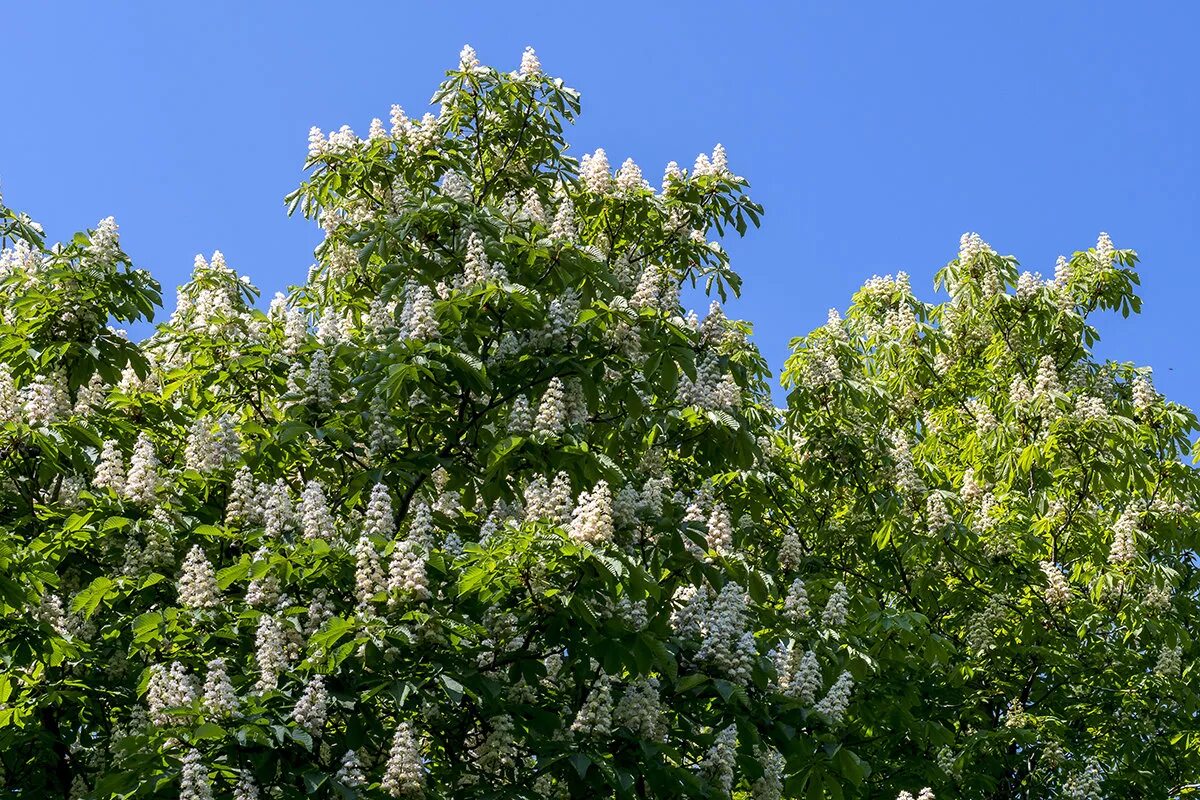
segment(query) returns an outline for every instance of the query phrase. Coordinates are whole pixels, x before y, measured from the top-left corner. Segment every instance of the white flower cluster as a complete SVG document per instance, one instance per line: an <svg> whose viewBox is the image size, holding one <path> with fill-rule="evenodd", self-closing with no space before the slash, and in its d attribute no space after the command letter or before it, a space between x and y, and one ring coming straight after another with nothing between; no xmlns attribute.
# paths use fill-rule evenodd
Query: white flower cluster
<svg viewBox="0 0 1200 800"><path fill-rule="evenodd" d="M711 663L739 683L743 683L749 679L754 664L758 657L757 646L752 632L746 630L749 617L748 599L744 590L737 584L731 581L724 585L707 611L702 626L703 639L696 656L698 661Z"/></svg>
<svg viewBox="0 0 1200 800"><path fill-rule="evenodd" d="M659 692L659 681L655 678L640 677L628 687L614 711L616 721L635 735L649 741L663 741L666 726L663 708Z"/></svg>
<svg viewBox="0 0 1200 800"><path fill-rule="evenodd" d="M142 504L151 505L155 503L159 486L158 466L159 462L152 442L145 432L139 434L134 448L124 486L124 494L127 499Z"/></svg>
<svg viewBox="0 0 1200 800"><path fill-rule="evenodd" d="M1178 645L1174 647L1164 647L1160 653L1155 668L1155 673L1162 677L1170 678L1179 676L1182 668L1182 647Z"/></svg>
<svg viewBox="0 0 1200 800"><path fill-rule="evenodd" d="M381 565L379 554L369 534L365 532L358 539L355 549L356 570L355 577L356 588L355 595L360 607L366 607L374 596L386 589L385 578Z"/></svg>
<svg viewBox="0 0 1200 800"><path fill-rule="evenodd" d="M284 634L281 623L275 615L263 614L260 618L256 634L255 661L260 674L255 687L261 694L277 689L280 674L286 667L286 656Z"/></svg>
<svg viewBox="0 0 1200 800"><path fill-rule="evenodd" d="M402 598L427 599L429 594L426 569L427 545L422 541L427 535L417 531L410 531L410 535L395 542L389 566L389 577L388 588L390 605L397 605Z"/></svg>
<svg viewBox="0 0 1200 800"><path fill-rule="evenodd" d="M240 450L239 438L231 417L224 416L215 421L208 417L201 417L193 422L185 445L184 462L187 467L203 474L220 469L238 457Z"/></svg>
<svg viewBox="0 0 1200 800"><path fill-rule="evenodd" d="M813 390L840 383L844 377L832 337L822 336L808 340L804 351L803 372L803 385Z"/></svg>
<svg viewBox="0 0 1200 800"><path fill-rule="evenodd" d="M1149 418L1158 399L1158 395L1153 386L1149 372L1145 374L1139 374L1134 378L1132 390L1132 401L1135 411L1140 418L1145 419Z"/></svg>
<svg viewBox="0 0 1200 800"><path fill-rule="evenodd" d="M192 547L184 561L178 583L178 595L180 604L187 608L196 609L209 609L219 607L221 600L215 570L201 546L197 544Z"/></svg>
<svg viewBox="0 0 1200 800"><path fill-rule="evenodd" d="M816 712L825 716L834 724L839 724L842 720L848 707L854 684L853 679L849 672L843 671L825 696L814 708Z"/></svg>
<svg viewBox="0 0 1200 800"><path fill-rule="evenodd" d="M519 75L523 77L532 77L540 75L542 70L541 63L532 47L526 47L522 55L519 71Z"/></svg>
<svg viewBox="0 0 1200 800"><path fill-rule="evenodd" d="M837 582L822 612L821 623L827 628L838 628L844 625L848 617L849 603L849 594L847 588L843 582Z"/></svg>
<svg viewBox="0 0 1200 800"><path fill-rule="evenodd" d="M335 524L323 488L317 480L310 480L303 491L298 505L301 532L305 539L314 540L331 541L335 533Z"/></svg>
<svg viewBox="0 0 1200 800"><path fill-rule="evenodd" d="M514 727L512 719L509 715L500 715L491 719L491 730L474 753L476 764L481 772L488 774L496 774L513 767L515 762L514 753L515 746Z"/></svg>
<svg viewBox="0 0 1200 800"><path fill-rule="evenodd" d="M1056 565L1049 561L1043 560L1038 563L1047 580L1047 586L1044 591L1044 600L1053 607L1064 607L1070 599L1070 587L1063 573Z"/></svg>
<svg viewBox="0 0 1200 800"><path fill-rule="evenodd" d="M439 338L439 329L434 310L434 294L428 287L411 284L406 289L405 300L400 317L400 337L423 341L431 341Z"/></svg>
<svg viewBox="0 0 1200 800"><path fill-rule="evenodd" d="M38 375L22 390L21 394L25 420L31 427L48 426L69 414L71 409L66 390L64 377L59 373L48 375Z"/></svg>
<svg viewBox="0 0 1200 800"><path fill-rule="evenodd" d="M228 717L237 711L238 699L227 672L224 659L217 658L209 662L203 687L202 702L203 706L208 713L218 718Z"/></svg>
<svg viewBox="0 0 1200 800"><path fill-rule="evenodd" d="M713 744L707 752L701 764L702 771L724 796L728 796L732 792L735 769L735 762L738 739L736 725L730 725L718 733Z"/></svg>
<svg viewBox="0 0 1200 800"><path fill-rule="evenodd" d="M583 544L596 545L612 542L614 531L611 492L606 481L600 480L590 492L582 492L578 498L572 516L569 532L572 539Z"/></svg>
<svg viewBox="0 0 1200 800"><path fill-rule="evenodd" d="M718 142L712 152L711 157L702 153L698 155L694 163L692 171L693 177L711 176L722 177L728 177L732 174L729 172L727 152L723 145Z"/></svg>
<svg viewBox="0 0 1200 800"><path fill-rule="evenodd" d="M108 216L100 221L91 235L87 250L88 255L98 261L107 263L117 258L120 254L118 227L113 216Z"/></svg>
<svg viewBox="0 0 1200 800"><path fill-rule="evenodd" d="M584 154L580 162L579 179L586 190L594 194L602 195L607 194L612 190L614 182L611 172L611 167L604 148L599 148L592 154Z"/></svg>
<svg viewBox="0 0 1200 800"><path fill-rule="evenodd" d="M773 747L768 746L764 749L756 747L756 752L762 771L762 775L752 783L750 796L751 800L781 800L783 796L783 778L786 765L786 760L780 752Z"/></svg>
<svg viewBox="0 0 1200 800"><path fill-rule="evenodd" d="M1068 777L1062 788L1062 793L1066 800L1101 800L1101 785L1103 781L1103 777L1098 766L1095 762L1089 762L1083 770Z"/></svg>
<svg viewBox="0 0 1200 800"><path fill-rule="evenodd" d="M695 406L707 410L733 411L740 405L741 397L740 390L732 374L725 370L717 356L710 352L704 352L696 362L696 378L694 382L686 375L680 375L677 387L677 394L680 404L686 406Z"/></svg>
<svg viewBox="0 0 1200 800"><path fill-rule="evenodd" d="M124 458L122 453L115 442L107 439L103 444L92 482L93 487L100 489L108 489L117 494L123 494L125 489L125 475Z"/></svg>
<svg viewBox="0 0 1200 800"><path fill-rule="evenodd" d="M902 496L916 494L924 490L924 485L915 468L908 437L902 431L891 431L886 435L889 442L893 473L893 480L897 490Z"/></svg>
<svg viewBox="0 0 1200 800"><path fill-rule="evenodd" d="M803 548L799 537L794 529L788 528L783 534L778 555L779 564L782 569L789 571L797 569L803 561Z"/></svg>
<svg viewBox="0 0 1200 800"><path fill-rule="evenodd" d="M1113 528L1114 537L1111 546L1109 556L1109 562L1115 564L1121 564L1133 561L1137 556L1137 544L1136 544L1139 519L1137 512L1134 508L1128 507L1122 513Z"/></svg>
<svg viewBox="0 0 1200 800"><path fill-rule="evenodd" d="M648 308L672 315L677 314L680 301L680 286L661 265L651 264L645 267L630 300L630 304L635 308Z"/></svg>
<svg viewBox="0 0 1200 800"><path fill-rule="evenodd" d="M151 721L156 725L163 726L171 725L178 721L176 716L169 710L191 706L197 698L198 689L195 677L189 674L184 666L178 662L173 662L169 665L156 664L151 667L151 672L146 694L146 698Z"/></svg>
<svg viewBox="0 0 1200 800"><path fill-rule="evenodd" d="M316 675L308 681L302 695L293 708L292 718L299 727L314 735L318 735L325 725L328 712L329 696L322 676Z"/></svg>
<svg viewBox="0 0 1200 800"><path fill-rule="evenodd" d="M992 595L983 609L977 613L972 615L968 623L965 637L969 648L977 653L984 653L994 645L996 628L1003 622L1007 614L1004 599L1001 595Z"/></svg>
<svg viewBox="0 0 1200 800"><path fill-rule="evenodd" d="M567 420L566 395L563 381L557 377L553 377L549 382L546 390L539 403L537 414L533 426L533 431L538 434L549 437L559 436L564 431Z"/></svg>
<svg viewBox="0 0 1200 800"><path fill-rule="evenodd" d="M604 738L611 734L614 710L611 687L612 683L611 677L601 670L593 687L572 723L570 730L574 733Z"/></svg>
<svg viewBox="0 0 1200 800"><path fill-rule="evenodd" d="M972 232L966 232L960 238L959 262L964 266L972 262L979 256L983 254L994 254L995 251L982 239L978 233Z"/></svg>
<svg viewBox="0 0 1200 800"><path fill-rule="evenodd" d="M1109 413L1102 398L1088 395L1080 395L1076 397L1074 413L1076 417L1082 421L1102 421L1109 418Z"/></svg>
<svg viewBox="0 0 1200 800"><path fill-rule="evenodd" d="M935 800L935 793L929 788L927 787L920 790L919 794L915 798L909 791L901 791L895 800Z"/></svg>
<svg viewBox="0 0 1200 800"><path fill-rule="evenodd" d="M482 239L477 233L471 232L468 237L463 272L459 282L460 288L468 288L487 283L503 283L507 281L507 273L501 263L489 261Z"/></svg>
<svg viewBox="0 0 1200 800"><path fill-rule="evenodd" d="M775 648L772 653L776 670L777 688L784 695L798 700L806 706L810 706L815 702L817 693L821 688L821 668L816 654L810 650L801 652L794 641L789 641L786 645Z"/></svg>
<svg viewBox="0 0 1200 800"><path fill-rule="evenodd" d="M1052 397L1061 391L1057 367L1052 356L1046 355L1041 357L1035 376L1035 397Z"/></svg>
<svg viewBox="0 0 1200 800"><path fill-rule="evenodd" d="M251 775L247 773L242 773L238 778L237 782L234 787L233 800L259 800L259 790Z"/></svg>
<svg viewBox="0 0 1200 800"><path fill-rule="evenodd" d="M720 503L715 503L707 521L707 530L706 539L709 550L714 552L721 556L730 556L733 551L733 531L732 522L728 510Z"/></svg>
<svg viewBox="0 0 1200 800"><path fill-rule="evenodd" d="M810 610L809 600L806 588L802 579L796 577L790 586L784 600L783 609L783 615L785 619L794 624L801 624L807 621Z"/></svg>
<svg viewBox="0 0 1200 800"><path fill-rule="evenodd" d="M360 758L357 752L351 749L344 754L335 778L341 785L351 789L356 789L365 785L367 781Z"/></svg>
<svg viewBox="0 0 1200 800"><path fill-rule="evenodd" d="M937 535L953 522L945 501L940 492L933 492L926 498L926 514L927 528L930 534Z"/></svg>
<svg viewBox="0 0 1200 800"><path fill-rule="evenodd" d="M191 748L182 761L179 800L213 800L213 793L207 767L203 762L200 752Z"/></svg>
<svg viewBox="0 0 1200 800"><path fill-rule="evenodd" d="M257 504L257 483L247 467L242 467L237 471L231 483L230 490L226 503L226 523L232 526L251 523L260 518L260 510Z"/></svg>

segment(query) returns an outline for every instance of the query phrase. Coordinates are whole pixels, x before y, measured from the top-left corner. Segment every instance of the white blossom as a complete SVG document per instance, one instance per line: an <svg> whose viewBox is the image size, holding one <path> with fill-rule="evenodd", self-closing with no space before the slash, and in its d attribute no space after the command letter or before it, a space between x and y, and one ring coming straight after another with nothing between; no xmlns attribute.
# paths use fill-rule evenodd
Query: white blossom
<svg viewBox="0 0 1200 800"><path fill-rule="evenodd" d="M347 750L343 756L335 779L344 786L351 789L359 788L365 785L367 781L360 758L355 750Z"/></svg>
<svg viewBox="0 0 1200 800"><path fill-rule="evenodd" d="M611 678L602 670L571 726L571 731L579 734L606 737L611 733L614 709L611 688Z"/></svg>
<svg viewBox="0 0 1200 800"><path fill-rule="evenodd" d="M323 676L315 675L306 684L302 695L293 708L292 718L299 727L314 735L318 735L324 727L328 712L329 696L325 686Z"/></svg>
<svg viewBox="0 0 1200 800"><path fill-rule="evenodd" d="M180 782L180 800L213 800L213 793L207 768L199 751L191 748L183 758Z"/></svg>
<svg viewBox="0 0 1200 800"><path fill-rule="evenodd" d="M845 583L837 582L822 612L821 621L822 625L829 628L837 628L845 624L848 614L849 596Z"/></svg>
<svg viewBox="0 0 1200 800"><path fill-rule="evenodd" d="M178 582L178 594L180 603L185 607L195 609L209 609L219 607L221 599L214 568L200 545L194 545L185 558Z"/></svg>
<svg viewBox="0 0 1200 800"><path fill-rule="evenodd" d="M124 492L127 499L138 503L151 504L155 502L159 484L158 468L159 463L153 444L148 436L144 432L139 435L132 454L125 483Z"/></svg>
<svg viewBox="0 0 1200 800"><path fill-rule="evenodd" d="M610 192L613 186L613 179L609 162L604 148L599 148L592 155L585 154L581 160L579 174L580 181L589 192L602 195Z"/></svg>
<svg viewBox="0 0 1200 800"><path fill-rule="evenodd" d="M91 235L87 251L90 256L98 261L107 263L112 261L120 255L118 227L113 216L108 216L100 221Z"/></svg>
<svg viewBox="0 0 1200 800"><path fill-rule="evenodd" d="M607 482L601 479L590 492L581 493L575 506L570 525L570 537L578 542L591 545L603 544L611 541L614 534L611 494Z"/></svg>
<svg viewBox="0 0 1200 800"><path fill-rule="evenodd" d="M702 763L702 770L723 795L728 796L732 791L734 779L737 744L737 730L736 725L730 725L718 733L713 744L707 752Z"/></svg>
<svg viewBox="0 0 1200 800"><path fill-rule="evenodd" d="M459 56L459 70L468 72L476 70L480 68L480 63L475 50L469 45L464 45Z"/></svg>
<svg viewBox="0 0 1200 800"><path fill-rule="evenodd" d="M522 55L519 71L520 77L531 77L541 75L541 63L532 47L526 47Z"/></svg>
<svg viewBox="0 0 1200 800"><path fill-rule="evenodd" d="M806 621L810 612L809 598L803 580L797 577L790 586L784 600L783 613L784 618L795 624L800 624Z"/></svg>
<svg viewBox="0 0 1200 800"><path fill-rule="evenodd" d="M203 706L207 712L218 718L228 717L236 711L238 704L238 698L227 672L224 659L219 658L208 662L206 675L203 687Z"/></svg>
<svg viewBox="0 0 1200 800"><path fill-rule="evenodd" d="M152 666L146 696L151 721L156 725L163 726L174 724L178 718L168 710L191 706L197 698L198 687L195 680L179 662L173 662L169 665L157 664Z"/></svg>
<svg viewBox="0 0 1200 800"><path fill-rule="evenodd" d="M814 707L815 711L829 718L834 725L841 722L848 708L854 682L849 672L843 671L824 698Z"/></svg>
<svg viewBox="0 0 1200 800"><path fill-rule="evenodd" d="M260 618L256 634L255 660L259 675L256 685L258 692L267 692L277 689L280 674L286 666L286 659L284 633L279 619L271 614L263 614Z"/></svg>
<svg viewBox="0 0 1200 800"><path fill-rule="evenodd" d="M566 422L566 396L563 382L560 378L556 377L550 380L544 393L539 403L537 414L533 424L533 431L541 435L550 437L560 435L564 430Z"/></svg>
<svg viewBox="0 0 1200 800"><path fill-rule="evenodd" d="M1070 598L1070 587L1063 573L1056 565L1049 561L1043 560L1038 563L1047 580L1047 585L1044 592L1045 601L1051 606L1060 607L1065 606Z"/></svg>
<svg viewBox="0 0 1200 800"><path fill-rule="evenodd" d="M710 550L715 552L719 555L726 556L732 553L733 547L733 539L732 524L729 513L722 504L716 503L708 518L707 525L707 545Z"/></svg>
<svg viewBox="0 0 1200 800"><path fill-rule="evenodd" d="M301 495L299 505L300 526L304 539L329 541L333 538L335 531L333 518L330 512L323 488L317 480L310 480Z"/></svg>
<svg viewBox="0 0 1200 800"><path fill-rule="evenodd" d="M409 798L414 799L423 797L425 785L425 774L418 740L411 724L404 721L397 727L389 754L381 787L386 794L394 798Z"/></svg>
<svg viewBox="0 0 1200 800"><path fill-rule="evenodd" d="M94 487L102 489L106 488L118 494L125 494L125 472L123 455L114 441L106 440L103 445L92 483Z"/></svg>

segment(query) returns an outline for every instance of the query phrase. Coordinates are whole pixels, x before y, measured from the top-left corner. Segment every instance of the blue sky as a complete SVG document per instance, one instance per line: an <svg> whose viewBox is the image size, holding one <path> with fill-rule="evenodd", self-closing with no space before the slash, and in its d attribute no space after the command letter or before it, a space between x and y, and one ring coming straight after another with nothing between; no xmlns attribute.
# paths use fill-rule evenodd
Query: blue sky
<svg viewBox="0 0 1200 800"><path fill-rule="evenodd" d="M631 155L652 178L669 159L686 163L721 141L767 211L763 228L729 247L746 287L730 313L755 321L757 342L777 371L791 337L816 327L870 275L905 270L928 300L934 271L955 255L960 233L975 229L1000 252L1016 254L1026 268L1052 273L1056 255L1091 246L1100 230L1142 254L1144 313L1138 320L1103 319L1100 355L1154 365L1158 389L1192 406L1200 406L1200 377L1192 314L1200 289L1194 254L1200 208L1200 156L1197 145L1200 5L1189 3L766 3L650 2L588 4L453 3L16 3L5 7L2 37L8 74L0 130L0 178L7 203L32 213L57 237L115 214L126 250L162 282L169 306L196 253L221 249L234 269L250 274L267 296L304 278L317 235L305 221L286 218L281 198L299 182L308 127L350 124L361 133L395 101L418 113L464 42L475 46L484 62L515 69L524 45L535 46L546 69L582 92L584 113L572 136L577 155L603 145L614 164Z"/></svg>

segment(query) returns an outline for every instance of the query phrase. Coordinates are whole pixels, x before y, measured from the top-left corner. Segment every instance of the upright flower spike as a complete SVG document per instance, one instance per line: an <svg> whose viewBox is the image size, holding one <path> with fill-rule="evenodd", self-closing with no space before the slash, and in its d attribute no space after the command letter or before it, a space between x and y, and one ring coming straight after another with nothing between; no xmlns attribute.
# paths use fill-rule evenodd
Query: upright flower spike
<svg viewBox="0 0 1200 800"><path fill-rule="evenodd" d="M366 785L367 779L361 761L356 751L348 749L342 757L339 769L335 776L335 780L347 788L356 789Z"/></svg>
<svg viewBox="0 0 1200 800"><path fill-rule="evenodd" d="M576 504L571 523L570 532L572 539L585 544L596 545L610 542L614 534L611 494L607 482L602 480L597 483L592 492L581 493Z"/></svg>
<svg viewBox="0 0 1200 800"><path fill-rule="evenodd" d="M209 609L218 607L221 603L220 593L214 568L201 547L195 544L185 559L179 579L178 594L181 605L194 609Z"/></svg>
<svg viewBox="0 0 1200 800"><path fill-rule="evenodd" d="M125 497L134 502L149 505L156 503L159 486L158 468L159 463L153 444L149 437L143 432L138 437L130 462L124 489Z"/></svg>
<svg viewBox="0 0 1200 800"><path fill-rule="evenodd" d="M373 488L367 505L364 531L366 535L389 540L394 534L396 529L393 513L390 493L385 484L377 483Z"/></svg>
<svg viewBox="0 0 1200 800"><path fill-rule="evenodd" d="M526 47L522 55L519 71L520 76L526 78L535 77L540 75L542 71L540 60L532 47Z"/></svg>
<svg viewBox="0 0 1200 800"><path fill-rule="evenodd" d="M424 797L425 775L417 737L410 723L404 722L398 726L394 735L381 786L382 790L390 797L414 800Z"/></svg>
<svg viewBox="0 0 1200 800"><path fill-rule="evenodd" d="M256 686L258 692L263 693L277 689L280 675L286 665L284 635L279 619L269 614L264 614L260 619L256 636L255 661L258 669L259 677Z"/></svg>
<svg viewBox="0 0 1200 800"><path fill-rule="evenodd" d="M202 692L202 704L206 712L218 718L225 718L235 713L238 706L238 698L228 675L224 659L217 658L209 662Z"/></svg>
<svg viewBox="0 0 1200 800"><path fill-rule="evenodd" d="M213 800L213 794L208 770L199 751L192 749L183 757L180 782L180 800Z"/></svg>
<svg viewBox="0 0 1200 800"><path fill-rule="evenodd" d="M292 716L293 721L300 727L315 736L324 728L328 713L329 698L322 675L315 675L307 682L303 693L293 709Z"/></svg>
<svg viewBox="0 0 1200 800"><path fill-rule="evenodd" d="M842 721L848 708L854 682L849 673L844 671L839 676L837 680L823 699L815 706L814 710L828 718L835 725Z"/></svg>
<svg viewBox="0 0 1200 800"><path fill-rule="evenodd" d="M838 628L844 625L848 616L849 596L845 583L839 582L834 588L822 613L821 622L826 628Z"/></svg>
<svg viewBox="0 0 1200 800"><path fill-rule="evenodd" d="M572 724L571 732L603 738L611 734L614 709L611 688L611 678L601 670L594 686Z"/></svg>
<svg viewBox="0 0 1200 800"><path fill-rule="evenodd" d="M94 487L101 489L107 489L122 495L125 491L125 472L123 455L114 441L109 440L104 442L92 483Z"/></svg>
<svg viewBox="0 0 1200 800"><path fill-rule="evenodd" d="M319 482L311 479L306 486L299 503L299 510L301 530L305 539L329 541L333 539L335 531L333 518L330 512L323 488Z"/></svg>
<svg viewBox="0 0 1200 800"><path fill-rule="evenodd" d="M1065 606L1070 598L1070 587L1062 571L1052 562L1044 560L1038 563L1047 580L1047 585L1044 591L1044 599L1049 605L1057 607Z"/></svg>

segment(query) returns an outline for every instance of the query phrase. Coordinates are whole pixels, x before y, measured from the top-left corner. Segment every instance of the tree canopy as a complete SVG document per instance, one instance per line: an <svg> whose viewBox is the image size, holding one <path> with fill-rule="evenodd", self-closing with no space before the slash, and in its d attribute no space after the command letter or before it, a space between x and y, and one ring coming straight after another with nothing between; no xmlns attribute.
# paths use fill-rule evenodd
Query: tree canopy
<svg viewBox="0 0 1200 800"><path fill-rule="evenodd" d="M1138 310L1136 256L1102 237L1042 281L970 234L937 279L950 298L936 306L916 299L905 275L868 280L846 313L796 341L782 375L787 406L774 407L769 370L744 322L727 318L721 303L742 288L720 238L758 227L762 212L720 145L651 186L631 159L614 169L603 149L575 160L564 138L581 100L527 49L516 72L483 67L468 46L419 120L396 106L367 133L311 131L305 179L287 203L325 231L306 281L259 307L257 289L218 253L198 258L172 314L139 343L112 326L150 320L161 307L160 286L124 254L113 219L51 246L35 221L0 204L0 763L4 796L83 798L436 798L447 797L1026 798L1164 797L1200 777L1190 656L1197 619L1195 415L1155 392L1148 369L1094 360L1094 312ZM699 287L713 300L703 319L681 305L684 287Z"/></svg>

